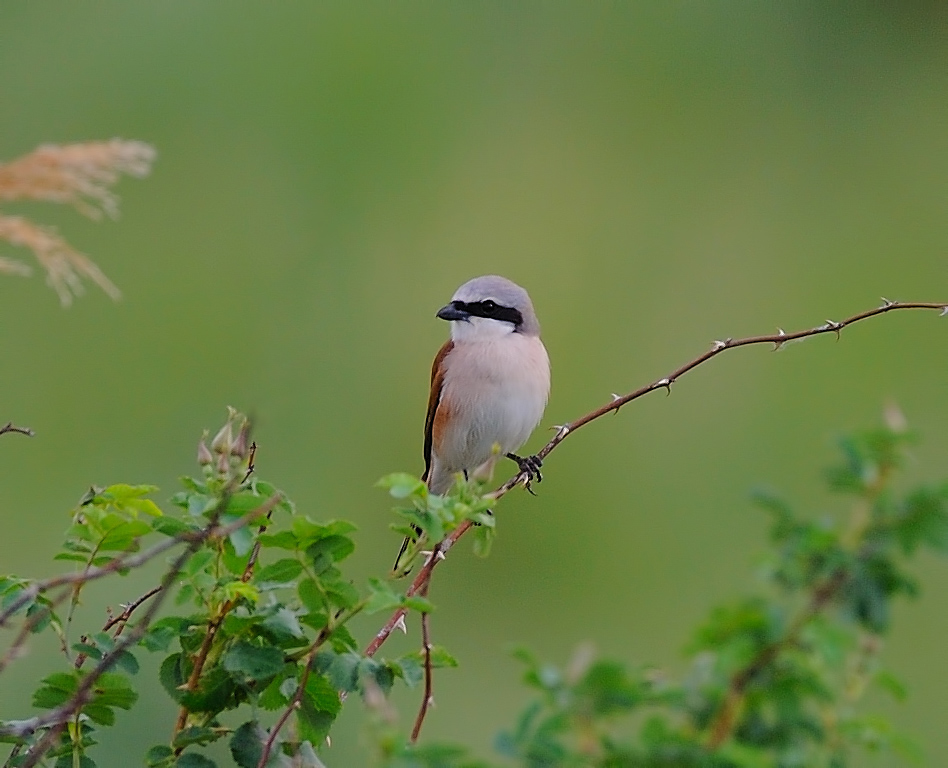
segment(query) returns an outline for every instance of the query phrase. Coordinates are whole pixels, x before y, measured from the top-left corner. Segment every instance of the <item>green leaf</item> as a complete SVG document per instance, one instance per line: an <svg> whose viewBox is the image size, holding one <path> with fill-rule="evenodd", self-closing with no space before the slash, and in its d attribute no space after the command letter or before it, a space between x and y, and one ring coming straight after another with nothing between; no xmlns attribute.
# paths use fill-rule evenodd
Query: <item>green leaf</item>
<svg viewBox="0 0 948 768"><path fill-rule="evenodd" d="M262 622L265 627L273 632L279 638L284 641L288 638L300 638L304 637L304 633L299 618L295 612L285 607L281 607L274 612Z"/></svg>
<svg viewBox="0 0 948 768"><path fill-rule="evenodd" d="M151 532L152 527L143 521L133 520L120 523L109 529L99 542L97 549L102 552L134 550L133 545L137 545L139 538Z"/></svg>
<svg viewBox="0 0 948 768"><path fill-rule="evenodd" d="M186 577L194 577L199 573L210 569L216 559L216 554L208 549L202 549L197 552L186 561L181 569L181 574Z"/></svg>
<svg viewBox="0 0 948 768"><path fill-rule="evenodd" d="M187 681L191 670L191 665L183 653L174 653L165 658L159 669L159 680L166 691L175 701L180 703L184 692L181 688Z"/></svg>
<svg viewBox="0 0 948 768"><path fill-rule="evenodd" d="M212 760L199 753L190 752L181 755L175 763L175 768L217 768L216 763Z"/></svg>
<svg viewBox="0 0 948 768"><path fill-rule="evenodd" d="M92 702L98 705L110 707L117 707L127 710L131 708L138 699L138 693L130 687L130 683L123 674L109 672L100 675L92 689Z"/></svg>
<svg viewBox="0 0 948 768"><path fill-rule="evenodd" d="M400 675L408 687L412 688L421 683L424 678L424 669L418 656L404 656L392 662L396 667Z"/></svg>
<svg viewBox="0 0 948 768"><path fill-rule="evenodd" d="M297 711L297 719L301 738L320 745L328 734L329 730L339 711L340 705L337 691L320 675L310 675L305 691Z"/></svg>
<svg viewBox="0 0 948 768"><path fill-rule="evenodd" d="M223 664L226 670L252 680L261 680L274 676L282 669L285 662L283 652L274 646L256 646L246 641L240 640L231 647L224 657Z"/></svg>
<svg viewBox="0 0 948 768"><path fill-rule="evenodd" d="M338 653L328 650L323 650L317 654L315 665L318 671L327 676L334 690L351 691L356 689L358 681L358 667L362 658L359 653L349 652Z"/></svg>
<svg viewBox="0 0 948 768"><path fill-rule="evenodd" d="M168 537L175 537L189 531L196 531L198 527L173 517L162 517L152 522L152 529Z"/></svg>
<svg viewBox="0 0 948 768"><path fill-rule="evenodd" d="M244 688L238 688L237 683L226 670L216 665L202 675L197 690L190 692L185 691L181 692L180 701L182 705L194 712L218 713L227 708L232 708L247 698Z"/></svg>
<svg viewBox="0 0 948 768"><path fill-rule="evenodd" d="M351 583L342 581L337 581L329 583L324 583L324 588L327 595L334 605L341 609L346 609L351 608L358 604L360 600L360 596L357 590Z"/></svg>
<svg viewBox="0 0 948 768"><path fill-rule="evenodd" d="M330 637L330 644L337 653L344 653L358 648L358 643L345 625L340 625L334 629Z"/></svg>
<svg viewBox="0 0 948 768"><path fill-rule="evenodd" d="M315 564L325 558L332 562L338 562L349 556L355 550L355 545L350 537L338 535L328 535L317 540L307 547L306 554Z"/></svg>
<svg viewBox="0 0 948 768"><path fill-rule="evenodd" d="M54 765L54 768L97 768L97 764L86 754L73 754L70 750L70 753L61 755Z"/></svg>
<svg viewBox="0 0 948 768"><path fill-rule="evenodd" d="M115 725L115 712L109 707L90 703L83 706L82 711L89 719L99 725L108 727Z"/></svg>
<svg viewBox="0 0 948 768"><path fill-rule="evenodd" d="M450 654L443 646L437 645L433 645L430 652L431 666L434 668L447 668L460 666L457 659ZM424 664L424 655L421 651L417 651L402 658L412 658L422 665Z"/></svg>
<svg viewBox="0 0 948 768"><path fill-rule="evenodd" d="M262 534L258 536L258 541L262 548L278 548L290 550L295 550L299 548L299 541L296 535L291 531L281 531L275 534Z"/></svg>
<svg viewBox="0 0 948 768"><path fill-rule="evenodd" d="M237 579L226 583L221 586L221 593L227 600L235 603L240 601L245 600L252 604L258 602L260 597L259 591L256 585L250 584L245 582L241 579Z"/></svg>
<svg viewBox="0 0 948 768"><path fill-rule="evenodd" d="M296 685L296 680L297 666L289 663L280 674L273 678L260 695L258 699L259 706L265 710L271 711L284 708L288 704ZM288 694L285 688L291 689Z"/></svg>
<svg viewBox="0 0 948 768"><path fill-rule="evenodd" d="M303 569L302 563L298 560L294 558L285 558L277 561L269 565L259 569L255 575L255 580L259 582L266 582L285 583L290 582L297 578L301 573Z"/></svg>
<svg viewBox="0 0 948 768"><path fill-rule="evenodd" d="M919 544L923 543L942 553L948 553L948 500L946 489L935 489L922 487L913 492L906 498L895 525L895 530L903 550L907 554L912 554Z"/></svg>
<svg viewBox="0 0 948 768"><path fill-rule="evenodd" d="M263 751L263 744L266 734L256 721L248 721L237 728L234 732L229 745L232 757L239 768L257 768Z"/></svg>
<svg viewBox="0 0 948 768"><path fill-rule="evenodd" d="M176 735L172 743L173 747L183 749L189 746L196 745L204 746L220 739L223 734L220 730L216 730L208 727L192 726L183 730Z"/></svg>
<svg viewBox="0 0 948 768"><path fill-rule="evenodd" d="M312 613L319 613L325 610L327 606L326 599L315 580L309 578L301 581L297 588L298 594L303 605Z"/></svg>
<svg viewBox="0 0 948 768"><path fill-rule="evenodd" d="M330 713L335 717L341 709L341 701L337 689L331 685L327 679L321 675L310 675L307 681L304 697L311 701L315 709Z"/></svg>
<svg viewBox="0 0 948 768"><path fill-rule="evenodd" d="M32 702L34 707L49 709L62 705L74 695L78 687L78 673L57 672L42 679L41 686L34 692Z"/></svg>
<svg viewBox="0 0 948 768"><path fill-rule="evenodd" d="M175 639L184 631L184 627L174 616L169 619L164 619L152 625L147 631L140 642L149 651L166 651L170 646L171 642Z"/></svg>
<svg viewBox="0 0 948 768"><path fill-rule="evenodd" d="M878 670L874 676L874 682L883 690L893 697L897 702L904 702L908 694L905 684L897 677L890 672L883 670Z"/></svg>
<svg viewBox="0 0 948 768"><path fill-rule="evenodd" d="M435 606L429 599L415 595L416 596L406 597L403 601L403 606L408 609L420 613L431 613L435 610Z"/></svg>
<svg viewBox="0 0 948 768"><path fill-rule="evenodd" d="M395 592L389 584L377 578L369 578L369 596L364 609L367 614L370 614L382 611L392 610L401 606L403 600L403 596Z"/></svg>
<svg viewBox="0 0 948 768"><path fill-rule="evenodd" d="M479 525L474 528L473 550L475 555L482 558L486 558L489 555L496 533L493 523L493 518L491 517L492 525Z"/></svg>
<svg viewBox="0 0 948 768"><path fill-rule="evenodd" d="M424 482L420 479L412 475L405 473L393 473L381 478L376 485L387 490L393 498L400 499L406 498L410 496L415 496L424 497L427 493L427 488Z"/></svg>
<svg viewBox="0 0 948 768"><path fill-rule="evenodd" d="M254 541L254 534L248 526L245 525L231 532L228 536L230 542L234 549L235 553L239 556L245 555L251 551ZM221 525L229 525L237 521L238 518L232 518L229 515L221 517Z"/></svg>
<svg viewBox="0 0 948 768"><path fill-rule="evenodd" d="M145 755L145 760L147 768L162 768L167 765L170 765L170 761L173 756L173 749L166 745L155 745L148 750Z"/></svg>

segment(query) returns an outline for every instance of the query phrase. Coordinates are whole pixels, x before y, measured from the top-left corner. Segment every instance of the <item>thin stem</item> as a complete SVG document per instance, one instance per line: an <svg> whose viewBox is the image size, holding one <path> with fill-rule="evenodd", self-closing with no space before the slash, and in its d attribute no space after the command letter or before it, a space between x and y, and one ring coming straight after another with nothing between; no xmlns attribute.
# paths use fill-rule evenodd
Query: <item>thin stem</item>
<svg viewBox="0 0 948 768"><path fill-rule="evenodd" d="M132 602L124 606L123 612L117 616L110 616L103 627L102 631L106 632L114 628L117 628L113 635L113 639L117 639L123 632L134 611L149 599L162 591L162 586L158 585L147 592ZM87 658L87 654L81 651L76 657L74 664L75 669L80 669Z"/></svg>
<svg viewBox="0 0 948 768"><path fill-rule="evenodd" d="M422 641L422 652L424 660L424 687L423 698L411 734L410 743L416 743L418 739L427 711L433 704L433 674L431 656L432 647L430 633L430 614L424 611L421 615ZM427 597L429 584L427 584L421 593L422 597Z"/></svg>

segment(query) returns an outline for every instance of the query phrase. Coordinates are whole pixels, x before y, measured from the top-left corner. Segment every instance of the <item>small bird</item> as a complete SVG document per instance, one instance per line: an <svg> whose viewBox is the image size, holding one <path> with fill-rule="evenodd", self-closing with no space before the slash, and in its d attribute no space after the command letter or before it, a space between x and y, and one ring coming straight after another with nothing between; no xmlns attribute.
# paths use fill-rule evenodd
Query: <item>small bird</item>
<svg viewBox="0 0 948 768"><path fill-rule="evenodd" d="M425 481L432 493L443 494L451 487L458 472L467 478L488 476L499 456L507 456L539 482L541 461L536 457L521 457L513 453L525 443L541 419L550 391L550 362L540 336L539 324L527 290L501 276L489 275L475 278L458 287L450 303L440 309L435 316L451 323L451 339L442 346L433 363L424 437ZM407 538L399 555L399 560L410 542Z"/></svg>

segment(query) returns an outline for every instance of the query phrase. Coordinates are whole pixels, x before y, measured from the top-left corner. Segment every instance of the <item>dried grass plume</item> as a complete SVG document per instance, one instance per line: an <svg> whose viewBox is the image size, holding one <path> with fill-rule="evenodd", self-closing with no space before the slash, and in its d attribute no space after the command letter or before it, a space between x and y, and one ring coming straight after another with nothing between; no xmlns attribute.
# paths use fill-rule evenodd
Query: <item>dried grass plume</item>
<svg viewBox="0 0 948 768"><path fill-rule="evenodd" d="M104 142L92 142L68 145L43 145L27 155L0 166L0 201L43 201L69 204L91 219L100 219L103 214L115 219L118 214L118 198L111 188L123 174L141 178L148 174L156 154L154 147L142 142L114 139ZM63 305L68 306L83 290L82 277L91 280L114 299L120 298L120 291L91 260L73 248L51 228L39 225L27 218L0 214L0 239L13 245L28 247L46 272L48 284L56 290ZM30 273L29 266L0 255L0 273L25 275Z"/></svg>

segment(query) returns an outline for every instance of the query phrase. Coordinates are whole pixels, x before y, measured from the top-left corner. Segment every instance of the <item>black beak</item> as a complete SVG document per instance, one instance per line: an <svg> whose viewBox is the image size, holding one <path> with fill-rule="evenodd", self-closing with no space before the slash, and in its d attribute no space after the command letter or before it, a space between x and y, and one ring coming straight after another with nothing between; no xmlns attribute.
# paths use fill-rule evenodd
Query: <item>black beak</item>
<svg viewBox="0 0 948 768"><path fill-rule="evenodd" d="M449 321L467 321L470 317L470 313L458 308L454 302L443 307L437 312L436 317Z"/></svg>

